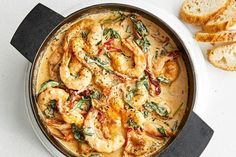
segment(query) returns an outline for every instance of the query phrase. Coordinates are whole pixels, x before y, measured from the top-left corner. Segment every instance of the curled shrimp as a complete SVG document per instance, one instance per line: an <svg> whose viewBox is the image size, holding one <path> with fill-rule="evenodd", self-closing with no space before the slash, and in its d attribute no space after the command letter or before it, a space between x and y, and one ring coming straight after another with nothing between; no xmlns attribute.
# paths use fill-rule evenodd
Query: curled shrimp
<svg viewBox="0 0 236 157"><path fill-rule="evenodd" d="M46 116L45 121L45 123L49 126L51 127L49 129L50 131L53 135L54 136L64 140L71 140L72 138L71 127L70 125L65 123L62 118L60 113L58 113L58 106L61 106L65 104L69 96L69 94L62 89L56 88L48 88L48 89L41 93L38 97L38 103L39 107L42 112ZM51 102L52 101L56 101L56 104L57 108L56 108L49 106Z"/></svg>
<svg viewBox="0 0 236 157"><path fill-rule="evenodd" d="M129 154L128 156L130 155L139 156L143 155L147 153L152 152L152 150L150 150L154 147L151 147L156 145L156 143L153 138L152 138L148 136L144 134L146 133L136 131L134 130L129 130L127 133L127 141L126 145L124 149L125 153Z"/></svg>
<svg viewBox="0 0 236 157"><path fill-rule="evenodd" d="M179 72L179 68L178 61L177 59L174 59L170 56L166 56L162 57L157 58L159 59L154 60L153 65L153 72L156 77L160 76L164 76L166 78L170 81L172 82L176 80L178 76Z"/></svg>
<svg viewBox="0 0 236 157"><path fill-rule="evenodd" d="M173 132L170 127L165 124L161 121L156 120L155 122L150 121L146 121L144 124L144 129L146 133L152 137L160 138L161 137L169 137L173 136Z"/></svg>
<svg viewBox="0 0 236 157"><path fill-rule="evenodd" d="M64 45L63 47L65 51L69 49L70 41L74 38L78 38L80 45L81 49L84 49L88 55L89 54L91 56L96 56L98 52L98 48L97 43L102 39L103 31L100 24L95 23L95 21L91 19L84 19L75 24L71 26L65 35L64 40Z"/></svg>
<svg viewBox="0 0 236 157"><path fill-rule="evenodd" d="M140 87L135 91L135 94L132 98L131 104L135 107L138 108L144 104L148 99L148 97L149 95L147 90L145 86L144 85Z"/></svg>
<svg viewBox="0 0 236 157"><path fill-rule="evenodd" d="M57 106L63 106L66 102L69 96L69 94L62 89L58 88L49 88L47 89L38 96L38 101L37 101L41 110L41 111L45 111L48 107L48 104L51 102L49 101L55 100L57 102Z"/></svg>
<svg viewBox="0 0 236 157"><path fill-rule="evenodd" d="M70 89L81 91L83 91L90 83L92 79L92 74L90 70L86 68L82 68L80 71L78 76L75 76L77 77L71 75L70 70L68 66L72 55L70 52L66 51L63 55L62 62L60 68L60 77L64 84Z"/></svg>
<svg viewBox="0 0 236 157"><path fill-rule="evenodd" d="M127 75L134 78L138 78L141 77L146 67L146 62L144 53L142 52L140 48L131 41L127 40L122 40L122 42L125 48L125 50L129 50L132 54L133 52L134 65L126 64L127 60L122 53L115 53L112 55L111 56L112 60L112 64L113 68L119 72Z"/></svg>
<svg viewBox="0 0 236 157"><path fill-rule="evenodd" d="M54 52L53 52L49 58L48 62L49 64L49 74L51 79L57 81L58 81L60 77L59 73L59 69L63 53L61 52L62 50L60 49L58 49Z"/></svg>
<svg viewBox="0 0 236 157"><path fill-rule="evenodd" d="M121 123L121 119L119 116L111 118L108 117L108 114L102 113L95 109L92 109L88 114L85 120L84 125L85 140L88 141L89 145L94 149L99 152L110 153L115 151L122 147L125 141L124 137L122 134L121 129L122 125Z"/></svg>
<svg viewBox="0 0 236 157"><path fill-rule="evenodd" d="M157 145L157 141L153 138L150 136L146 135L146 132L143 130L146 130L145 126L146 120L141 112L134 109L130 109L123 113L123 118L125 125L124 125L126 129L126 144L124 150L126 154L138 156L143 155L146 153L152 152L153 151L151 146Z"/></svg>

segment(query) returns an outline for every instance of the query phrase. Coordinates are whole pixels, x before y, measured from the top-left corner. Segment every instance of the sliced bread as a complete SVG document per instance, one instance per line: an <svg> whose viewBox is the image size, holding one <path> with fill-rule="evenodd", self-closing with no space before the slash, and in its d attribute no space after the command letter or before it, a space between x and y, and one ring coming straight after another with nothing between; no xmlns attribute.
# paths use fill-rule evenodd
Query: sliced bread
<svg viewBox="0 0 236 157"><path fill-rule="evenodd" d="M194 24L200 25L205 23L212 17L217 13L223 12L228 5L230 4L231 0L185 0L181 8L180 12L180 16L184 21L189 23Z"/></svg>
<svg viewBox="0 0 236 157"><path fill-rule="evenodd" d="M232 1L225 10L221 13L217 14L212 18L203 26L203 30L207 32L217 32L225 30L227 30L227 29L235 24L236 24L236 0L232 0Z"/></svg>
<svg viewBox="0 0 236 157"><path fill-rule="evenodd" d="M204 42L217 43L232 42L236 41L236 31L224 31L220 32L214 33L201 32L197 32L195 35L195 39L200 42Z"/></svg>
<svg viewBox="0 0 236 157"><path fill-rule="evenodd" d="M208 58L209 62L215 66L224 70L231 71L236 71L236 43L226 45L217 47L210 50L208 50Z"/></svg>

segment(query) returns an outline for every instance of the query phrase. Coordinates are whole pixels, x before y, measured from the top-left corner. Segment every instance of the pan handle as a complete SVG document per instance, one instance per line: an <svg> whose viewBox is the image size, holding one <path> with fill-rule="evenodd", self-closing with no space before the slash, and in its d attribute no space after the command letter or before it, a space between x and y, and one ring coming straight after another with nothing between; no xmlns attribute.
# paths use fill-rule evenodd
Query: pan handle
<svg viewBox="0 0 236 157"><path fill-rule="evenodd" d="M195 113L192 111L189 116L189 118L186 123L182 130L173 142L172 144L167 147L167 149L160 154L159 157L199 157L206 147L210 140L213 135L214 131Z"/></svg>
<svg viewBox="0 0 236 157"><path fill-rule="evenodd" d="M17 29L10 42L22 55L32 63L39 48L44 40L47 36L60 22L64 20L64 17L45 6L39 3L35 6L25 18Z"/></svg>

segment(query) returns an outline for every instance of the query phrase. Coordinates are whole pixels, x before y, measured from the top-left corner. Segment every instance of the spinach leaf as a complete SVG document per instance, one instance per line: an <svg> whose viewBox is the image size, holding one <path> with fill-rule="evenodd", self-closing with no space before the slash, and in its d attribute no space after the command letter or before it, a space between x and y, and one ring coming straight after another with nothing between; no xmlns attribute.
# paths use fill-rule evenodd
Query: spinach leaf
<svg viewBox="0 0 236 157"><path fill-rule="evenodd" d="M94 90L90 96L92 99L100 99L102 94L101 93L101 92L95 90L95 92Z"/></svg>
<svg viewBox="0 0 236 157"><path fill-rule="evenodd" d="M87 112L87 110L88 112L91 106L91 100L92 99L83 97L74 105L73 110L74 110L78 108L82 110Z"/></svg>
<svg viewBox="0 0 236 157"><path fill-rule="evenodd" d="M60 85L61 84L57 82L52 80L49 80L47 81L42 84L40 89L38 93L39 94L46 90L47 88L51 87L55 87Z"/></svg>
<svg viewBox="0 0 236 157"><path fill-rule="evenodd" d="M159 128L156 129L160 132L158 133L161 133L161 135L166 136L166 131L163 126Z"/></svg>
<svg viewBox="0 0 236 157"><path fill-rule="evenodd" d="M149 76L145 75L136 83L137 88L142 87L140 86L144 85L148 91L149 87L149 84L148 77Z"/></svg>
<svg viewBox="0 0 236 157"><path fill-rule="evenodd" d="M148 49L151 44L150 43L147 39L146 37L142 38L135 38L134 40L135 42L145 53L148 52Z"/></svg>
<svg viewBox="0 0 236 157"><path fill-rule="evenodd" d="M103 68L106 72L111 73L113 73L113 70L111 69L109 69L111 68L106 65L107 63L102 61L96 57L95 58L91 58L88 56L86 54L84 58L86 62L90 64L93 63L97 64L99 67Z"/></svg>
<svg viewBox="0 0 236 157"><path fill-rule="evenodd" d="M43 111L44 115L48 118L54 118L55 117L54 112L58 110L57 109L56 102L57 104L56 100L52 100L47 104L47 108Z"/></svg>
<svg viewBox="0 0 236 157"><path fill-rule="evenodd" d="M136 16L134 15L130 17L130 18L133 23L135 29L141 37L145 37L145 36L149 35L149 33L146 27L141 20L137 20Z"/></svg>
<svg viewBox="0 0 236 157"><path fill-rule="evenodd" d="M108 40L110 38L120 39L121 38L118 32L114 30L111 28L105 28L103 32L103 36L107 35L106 36Z"/></svg>
<svg viewBox="0 0 236 157"><path fill-rule="evenodd" d="M178 126L178 121L177 119L174 123L174 124L171 129L173 132L177 130Z"/></svg>
<svg viewBox="0 0 236 157"><path fill-rule="evenodd" d="M167 108L161 105L154 102L146 102L144 105L144 107L147 111L152 112L154 111L155 112L162 117L164 117L168 116L169 113Z"/></svg>
<svg viewBox="0 0 236 157"><path fill-rule="evenodd" d="M171 81L167 78L164 76L158 76L157 79L159 82L166 84L170 84Z"/></svg>
<svg viewBox="0 0 236 157"><path fill-rule="evenodd" d="M83 143L85 143L85 138L83 133L83 129L81 126L81 128L76 125L77 124L73 124L71 125L72 129L72 133L74 134L74 138L80 142Z"/></svg>

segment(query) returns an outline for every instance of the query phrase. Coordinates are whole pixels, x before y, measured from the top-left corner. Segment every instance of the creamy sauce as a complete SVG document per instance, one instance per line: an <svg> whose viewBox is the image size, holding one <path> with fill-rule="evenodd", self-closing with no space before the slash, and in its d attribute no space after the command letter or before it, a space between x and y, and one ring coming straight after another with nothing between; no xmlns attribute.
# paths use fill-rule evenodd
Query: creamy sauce
<svg viewBox="0 0 236 157"><path fill-rule="evenodd" d="M42 84L46 81L50 80L61 81L60 79L59 68L61 64L63 53L62 48L62 44L64 41L64 36L68 29L74 24L79 22L84 19L92 19L95 23L100 24L104 23L106 21L102 26L103 32L105 28L111 28L117 32L121 39L129 38L133 39L134 33L133 22L127 17L123 21L117 17L121 16L120 13L108 12L106 13L100 13L86 16L66 25L61 28L49 42L47 47L45 49L42 58L38 63L39 67L37 74L37 80L35 90L37 94L41 88ZM149 113L149 117L146 119L151 119L154 117L168 124L168 127L172 128L174 134L177 130L179 124L180 124L185 112L188 96L188 79L185 65L181 56L179 56L173 60L177 63L178 73L177 77L172 81L166 80L170 82L165 83L160 81L160 85L161 91L160 95L155 95L155 90L154 92L155 97L148 94L148 98L144 101L162 103L167 104L170 110L168 114L168 118L162 118L158 117L153 113ZM137 17L138 21L142 21L149 33L149 34L144 37L149 41L150 45L146 53L144 53L146 58L150 57L153 62L155 61L155 57L160 58L168 54L160 54L162 53L167 53L162 51L164 45L169 45L165 49L168 53L174 51L178 51L173 41L162 29L152 22L138 15ZM69 151L78 156L85 153L81 151L81 146L82 144L75 139L68 141L63 140L55 136L56 139ZM156 152L165 145L171 137L155 138L151 137L155 144L153 148L147 148L151 150L139 156L148 156ZM104 156L133 156L132 153L124 152L124 144L121 148L111 153L101 153L93 149L92 152L94 152ZM122 87L118 86L116 92L109 94L117 96L119 89L124 88L128 91L126 87L135 88L135 82L140 79L128 81ZM127 66L126 69L133 66L133 53L126 51L124 55L128 58L126 64L122 66ZM109 62L108 65L113 71L112 65L113 63L108 61L110 60L104 54L100 58ZM50 133L54 136L55 129L51 126L45 123ZM119 78L112 76L112 81L115 82L112 86L119 84ZM45 120L45 114L39 107L40 112L40 116L44 122ZM94 80L90 85L103 92L98 85L94 85ZM104 34L100 46L110 39L105 39ZM55 63L52 64L52 55L55 55L56 53L58 57L54 57ZM126 136L124 129L120 129L123 136ZM97 43L102 39L95 39ZM111 74L107 74L106 78L110 77ZM115 37L114 41L120 42ZM144 52L144 47L139 45ZM126 16L131 13L124 13ZM151 71L156 69L152 67ZM149 80L149 86L152 86L150 82ZM111 52L115 54L119 52ZM148 64L145 66L153 66ZM117 44L119 49L120 44ZM108 85L111 82L107 81ZM93 74L93 80L95 75Z"/></svg>

